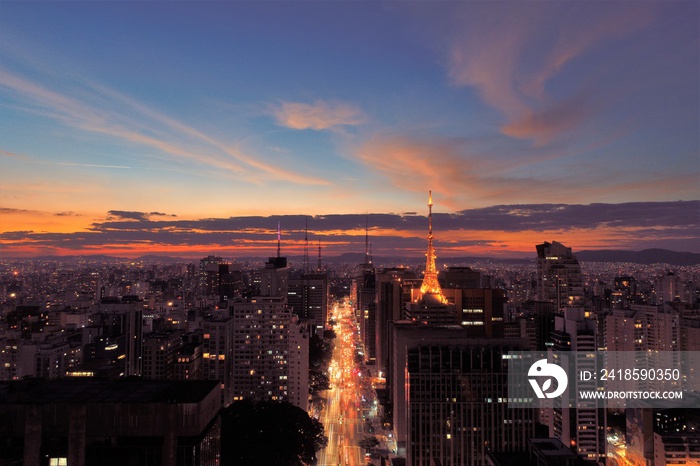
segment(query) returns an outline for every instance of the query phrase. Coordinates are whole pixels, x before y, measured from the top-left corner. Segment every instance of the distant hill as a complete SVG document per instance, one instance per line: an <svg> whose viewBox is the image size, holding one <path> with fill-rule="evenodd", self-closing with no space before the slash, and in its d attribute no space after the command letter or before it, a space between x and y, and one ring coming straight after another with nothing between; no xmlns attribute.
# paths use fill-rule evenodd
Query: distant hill
<svg viewBox="0 0 700 466"><path fill-rule="evenodd" d="M645 264L666 263L666 264L682 266L696 265L700 264L700 253L680 252L663 249L646 249L639 251L609 250L587 250L574 252L578 260L582 261L599 262L627 262Z"/></svg>
<svg viewBox="0 0 700 466"><path fill-rule="evenodd" d="M617 250L593 250L573 251L578 260L586 262L626 262L644 264L666 264L680 266L700 265L700 253L680 252L663 249L647 249L639 251ZM73 255L69 256L43 256L32 258L28 258L24 260L55 261L76 263L84 261L90 261L108 263L120 263L133 261L151 263L170 263L191 262L196 263L200 259L189 259L169 256L147 255L134 259L104 255ZM505 263L523 263L534 262L536 258L536 253L522 258L468 257L441 257L439 262L446 264L466 264L482 261L495 261ZM343 264L362 264L365 260L365 255L361 253L345 253L337 256L323 256L323 263L336 265ZM381 264L390 266L394 264L415 265L424 264L425 259L421 257L407 258L383 256L373 256L373 263L377 265ZM239 257L234 259L237 263L254 262L262 262L268 259L264 257ZM303 263L303 256L287 256L291 264L297 266ZM314 266L316 258L311 256L310 263ZM224 257L225 261L232 259Z"/></svg>
<svg viewBox="0 0 700 466"><path fill-rule="evenodd" d="M27 260L47 261L51 261L71 263L86 261L108 263L116 263L128 261L129 259L123 257L119 257L101 254L86 254L84 255L68 255L64 256L52 255L39 256L34 258L27 258Z"/></svg>

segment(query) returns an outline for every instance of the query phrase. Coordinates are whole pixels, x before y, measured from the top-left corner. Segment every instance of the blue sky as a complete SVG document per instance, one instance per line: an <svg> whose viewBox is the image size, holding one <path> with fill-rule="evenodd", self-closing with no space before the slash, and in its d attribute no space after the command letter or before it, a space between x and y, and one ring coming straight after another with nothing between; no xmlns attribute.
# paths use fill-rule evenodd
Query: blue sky
<svg viewBox="0 0 700 466"><path fill-rule="evenodd" d="M454 227L443 236L460 243L453 252L524 251L538 237L581 248L662 246L698 251L698 217L685 201L699 200L700 144L700 6L696 1L351 2L186 2L0 2L0 231L4 248L11 253L67 252L60 244L71 243L71 251L98 250L99 241L75 242L87 232L99 231L103 252L121 241L121 248L187 249L154 236L116 240L103 228L117 212L159 213L184 221L251 216L425 213L427 190L433 189L436 213L479 212L499 206L521 206L495 210L513 223L516 211L542 212L542 205L626 205L639 216L660 210L635 207L670 202L691 215L672 228L659 216L641 238L632 234L639 226L601 224L589 208L587 226L530 225L514 237L512 227L476 232ZM377 236L415 238L418 251L425 233L376 224ZM200 249L240 246L200 233Z"/></svg>

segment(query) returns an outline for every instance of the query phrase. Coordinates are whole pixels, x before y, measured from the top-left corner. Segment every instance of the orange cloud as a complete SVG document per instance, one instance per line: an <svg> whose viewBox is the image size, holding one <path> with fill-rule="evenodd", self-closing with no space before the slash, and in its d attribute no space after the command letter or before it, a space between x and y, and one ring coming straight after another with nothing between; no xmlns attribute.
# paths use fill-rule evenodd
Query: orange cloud
<svg viewBox="0 0 700 466"><path fill-rule="evenodd" d="M338 102L330 102L318 100L311 104L295 102L284 102L272 112L279 125L298 130L310 129L317 130L323 130L338 126L355 125L359 125L365 123L367 119L361 110L350 104Z"/></svg>
<svg viewBox="0 0 700 466"><path fill-rule="evenodd" d="M583 109L569 104L581 91L581 86L586 84L587 76L580 76L578 86L570 94L555 98L546 92L546 87L568 65L601 43L633 33L649 25L653 18L653 4L608 3L602 8L594 3L537 4L512 2L508 3L509 15L503 15L502 4L481 5L478 21L470 21L470 27L453 31L448 48L448 73L454 85L474 87L485 102L505 116L507 120L501 131L506 135L522 139L531 139L542 145L569 131L589 115L591 108ZM598 60L595 73L612 65ZM465 7L461 14L473 16L472 9Z"/></svg>
<svg viewBox="0 0 700 466"><path fill-rule="evenodd" d="M563 191L572 199L576 199L577 195L571 181L549 180L545 183L538 179L525 177L510 177L504 173L509 167L507 163L496 162L471 151L468 143L463 140L445 138L419 139L407 136L397 135L393 136L375 136L355 151L355 156L367 166L383 175L395 186L405 190L423 192L432 188L437 200L437 208L463 209L499 203L551 201L553 192L558 194L560 200Z"/></svg>

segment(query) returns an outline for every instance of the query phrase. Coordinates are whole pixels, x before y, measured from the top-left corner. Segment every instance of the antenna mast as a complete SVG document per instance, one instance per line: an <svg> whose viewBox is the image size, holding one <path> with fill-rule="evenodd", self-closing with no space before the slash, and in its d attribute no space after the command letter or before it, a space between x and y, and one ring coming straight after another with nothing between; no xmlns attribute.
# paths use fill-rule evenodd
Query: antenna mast
<svg viewBox="0 0 700 466"><path fill-rule="evenodd" d="M365 247L365 264L370 264L371 262L370 249L369 243L368 226L368 213L366 216L366 226Z"/></svg>
<svg viewBox="0 0 700 466"><path fill-rule="evenodd" d="M306 217L305 236L304 257L304 273L308 273L309 267L308 243L308 217Z"/></svg>
<svg viewBox="0 0 700 466"><path fill-rule="evenodd" d="M281 230L280 223L278 220L277 233L277 257L280 258L281 256Z"/></svg>

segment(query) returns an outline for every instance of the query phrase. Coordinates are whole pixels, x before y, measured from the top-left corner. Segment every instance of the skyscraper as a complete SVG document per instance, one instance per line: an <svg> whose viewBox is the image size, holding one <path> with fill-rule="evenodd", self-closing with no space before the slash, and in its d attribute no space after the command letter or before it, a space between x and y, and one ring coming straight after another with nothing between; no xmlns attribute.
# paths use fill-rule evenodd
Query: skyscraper
<svg viewBox="0 0 700 466"><path fill-rule="evenodd" d="M287 355L288 377L288 399L290 403L295 405L306 411L308 410L309 388L309 346L311 335L310 324L299 318L293 315L290 323L288 335L288 351Z"/></svg>
<svg viewBox="0 0 700 466"><path fill-rule="evenodd" d="M509 409L507 401L507 365L503 355L509 352L528 349L527 340L484 338L470 338L465 328L454 326L427 326L407 321L391 322L390 362L387 383L393 405L393 421L400 455L405 452L408 465L429 466L434 464L476 466L484 465L486 450L503 451L524 451L528 441L534 434L534 409Z"/></svg>
<svg viewBox="0 0 700 466"><path fill-rule="evenodd" d="M203 354L202 377L206 380L216 380L220 382L223 407L228 406L233 400L233 319L219 312L203 322Z"/></svg>
<svg viewBox="0 0 700 466"><path fill-rule="evenodd" d="M289 278L287 295L288 305L293 313L314 326L316 331L322 332L325 326L327 320L328 298L328 276L326 273L319 272L315 273L305 273Z"/></svg>
<svg viewBox="0 0 700 466"><path fill-rule="evenodd" d="M605 409L594 407L585 407L571 408L564 406L565 400L556 399L550 423L550 434L560 439L564 444L569 445L579 454L589 460L605 465L607 439L606 438L606 420ZM561 353L563 358L575 357L577 370L587 370L593 373L598 373L597 359L588 357L588 354L595 354L597 350L596 340L596 332L597 328L595 320L586 318L584 309L570 307L565 310L563 315L556 315L555 320L555 330L552 336L554 345L553 350ZM597 382L593 380L588 382L574 379L570 381L572 393L579 389L595 390ZM569 357L568 352L575 352ZM569 362L563 362L566 367Z"/></svg>
<svg viewBox="0 0 700 466"><path fill-rule="evenodd" d="M377 369L378 373L386 374L387 369L389 330L389 322L403 319L405 304L410 302L410 294L404 294L404 288L403 283L407 280L415 280L415 274L412 270L402 268L390 268L376 272L376 298L375 340Z"/></svg>
<svg viewBox="0 0 700 466"><path fill-rule="evenodd" d="M231 309L233 317L234 337L233 364L234 390L234 399L273 400L288 401L289 397L288 389L289 369L288 360L290 340L289 335L292 315L286 305L286 297L267 296L251 298L248 302L234 302Z"/></svg>
<svg viewBox="0 0 700 466"><path fill-rule="evenodd" d="M536 246L537 252L537 293L538 301L552 302L555 306L555 311L561 313L565 307L582 305L583 296L583 287L580 264L571 249L555 241L551 243L547 242Z"/></svg>
<svg viewBox="0 0 700 466"><path fill-rule="evenodd" d="M105 334L109 336L119 336L119 342L123 341L123 347L118 348L125 357L119 359L123 364L123 376L141 375L142 363L143 319L143 302L132 296L125 296L121 300L116 298L105 298L99 305L99 313L102 314Z"/></svg>

